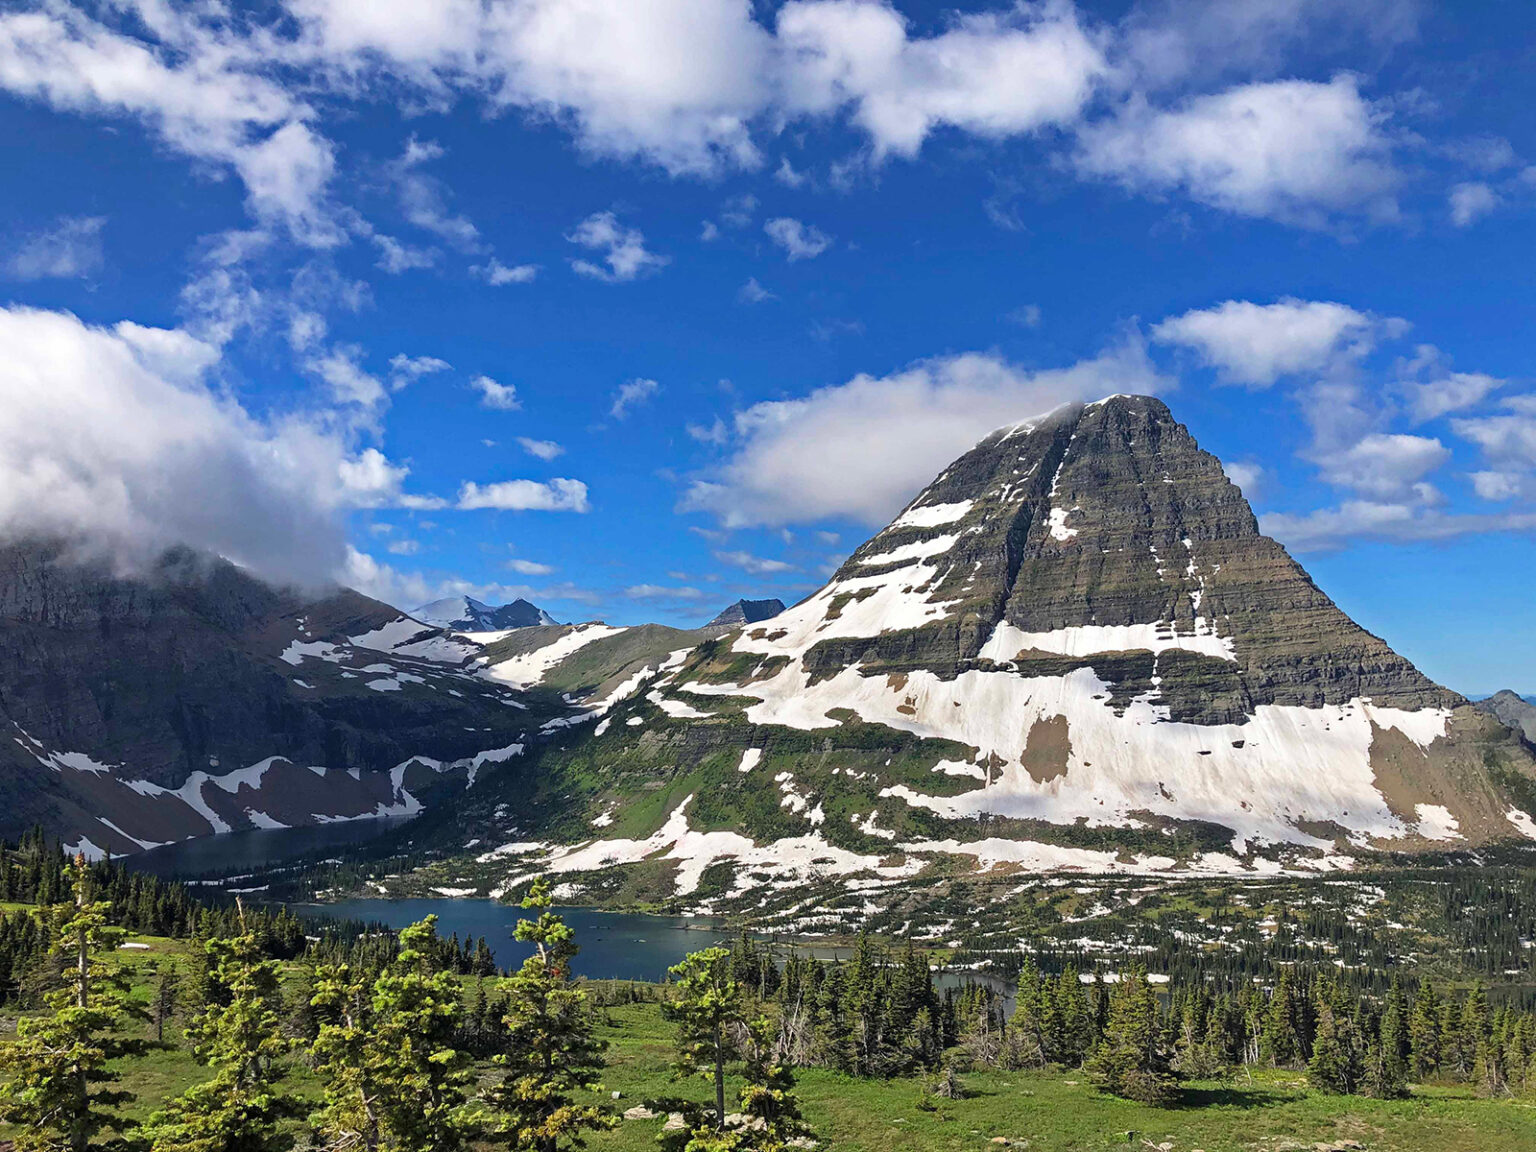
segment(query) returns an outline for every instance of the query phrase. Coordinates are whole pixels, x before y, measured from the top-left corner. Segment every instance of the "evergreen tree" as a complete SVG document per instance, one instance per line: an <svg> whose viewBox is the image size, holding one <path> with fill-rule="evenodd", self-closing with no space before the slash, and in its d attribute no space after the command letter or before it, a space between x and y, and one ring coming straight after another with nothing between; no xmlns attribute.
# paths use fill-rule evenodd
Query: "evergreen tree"
<svg viewBox="0 0 1536 1152"><path fill-rule="evenodd" d="M745 999L740 987L730 974L730 951L719 946L693 953L668 971L676 981L675 995L662 1006L663 1017L679 1026L677 1071L684 1075L700 1075L713 1081L715 1093L715 1130L723 1130L725 1114L725 1071L727 1063L741 1056L737 1033L746 1024Z"/></svg>
<svg viewBox="0 0 1536 1152"><path fill-rule="evenodd" d="M595 1089L605 1043L595 1038L587 993L571 985L570 962L578 950L572 929L554 912L547 880L536 880L521 906L540 912L537 921L519 919L514 938L535 945L535 952L503 986L509 997L505 1017L505 1050L494 1059L505 1070L503 1080L485 1094L496 1115L491 1128L495 1139L513 1149L543 1152L583 1145L583 1132L611 1127L615 1122L607 1109L577 1102L574 1092Z"/></svg>
<svg viewBox="0 0 1536 1152"><path fill-rule="evenodd" d="M1353 1024L1344 1011L1338 997L1320 998L1316 1033L1307 1069L1309 1082L1320 1091L1338 1094L1353 1094L1360 1087L1364 1069L1364 1059Z"/></svg>
<svg viewBox="0 0 1536 1152"><path fill-rule="evenodd" d="M125 1129L116 1109L134 1098L131 1093L109 1087L121 1077L107 1066L113 1060L143 1051L143 1042L124 1037L120 1032L131 1011L128 1001L128 981L120 965L112 959L125 933L111 924L111 905L94 899L93 878L82 855L77 855L70 873L75 903L62 916L51 954L64 965L64 985L47 994L48 1015L18 1020L16 1041L0 1046L0 1069L9 1076L0 1089L0 1118L17 1127L13 1140L18 1152L83 1152L101 1131Z"/></svg>
<svg viewBox="0 0 1536 1152"><path fill-rule="evenodd" d="M1137 967L1124 974L1111 991L1108 1020L1104 1035L1086 1067L1095 1084L1104 1091L1156 1106L1170 1106L1178 1096L1177 1083L1170 1069L1158 1016L1156 996L1146 979L1145 970Z"/></svg>
<svg viewBox="0 0 1536 1152"><path fill-rule="evenodd" d="M279 1063L293 1045L282 1033L278 1008L281 1002L277 962L265 957L255 934L249 929L236 938L208 940L209 966L228 995L226 1004L210 1004L186 1030L195 1056L215 1071L213 1078L192 1088L151 1117L143 1130L154 1152L279 1152L292 1146L292 1139L278 1129L281 1121L297 1114L297 1099L281 1086L287 1072Z"/></svg>
<svg viewBox="0 0 1536 1152"><path fill-rule="evenodd" d="M1421 1081L1432 1075L1439 1069L1441 1061L1440 1027L1441 1010L1438 997L1431 982L1426 980L1420 985L1415 997L1409 1024L1409 1037L1412 1078Z"/></svg>
<svg viewBox="0 0 1536 1152"><path fill-rule="evenodd" d="M180 987L180 976L178 967L174 963L166 962L158 970L151 1010L151 1018L155 1028L157 1043L164 1043L165 1026L175 1016Z"/></svg>
<svg viewBox="0 0 1536 1152"><path fill-rule="evenodd" d="M454 1152L463 1147L470 1125L464 1109L472 1075L467 1055L451 1046L463 1013L460 984L453 972L444 969L447 949L436 933L434 916L400 931L399 952L371 983L354 975L348 966L329 967L317 973L315 1005L323 1020L314 1047L317 1068L325 1084L324 1104L314 1117L322 1149L339 1150L359 1147L387 1152Z"/></svg>

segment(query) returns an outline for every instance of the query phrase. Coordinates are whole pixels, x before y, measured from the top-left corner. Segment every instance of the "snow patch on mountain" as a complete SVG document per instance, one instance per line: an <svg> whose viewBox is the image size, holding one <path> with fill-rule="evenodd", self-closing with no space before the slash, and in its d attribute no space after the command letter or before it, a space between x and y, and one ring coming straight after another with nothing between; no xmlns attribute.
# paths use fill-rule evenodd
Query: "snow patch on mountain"
<svg viewBox="0 0 1536 1152"><path fill-rule="evenodd" d="M526 688L536 685L557 665L590 643L623 632L623 628L594 623L580 625L554 639L551 643L488 666L483 670L489 678L516 688Z"/></svg>
<svg viewBox="0 0 1536 1152"><path fill-rule="evenodd" d="M1188 651L1236 662L1236 655L1232 638L1218 636L1211 621L1197 616L1192 633L1177 633L1169 622L1122 625L1088 625L1067 627L1046 632L1026 632L1005 621L999 622L979 653L980 657L1003 663L1013 660L1026 650L1077 657L1086 657L1097 653L1144 650L1158 653L1169 650Z"/></svg>
<svg viewBox="0 0 1536 1152"><path fill-rule="evenodd" d="M928 528L942 526L956 522L968 514L974 504L973 500L967 500L945 503L939 503L909 508L899 516L885 529L886 533L906 528Z"/></svg>

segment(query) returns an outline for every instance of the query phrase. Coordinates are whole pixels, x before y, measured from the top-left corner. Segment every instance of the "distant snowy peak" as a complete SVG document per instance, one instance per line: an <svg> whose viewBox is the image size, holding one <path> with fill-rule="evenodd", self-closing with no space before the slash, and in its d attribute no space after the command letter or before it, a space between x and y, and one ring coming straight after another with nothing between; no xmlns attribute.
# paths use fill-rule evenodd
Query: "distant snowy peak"
<svg viewBox="0 0 1536 1152"><path fill-rule="evenodd" d="M559 623L546 612L524 599L518 599L508 604L497 606L490 605L468 596L457 596L437 600L413 610L410 615L416 619L432 626L470 632L485 632L544 625L554 625Z"/></svg>
<svg viewBox="0 0 1536 1152"><path fill-rule="evenodd" d="M784 603L777 598L759 600L741 599L729 606L712 619L706 627L729 627L757 623L774 617L786 611Z"/></svg>

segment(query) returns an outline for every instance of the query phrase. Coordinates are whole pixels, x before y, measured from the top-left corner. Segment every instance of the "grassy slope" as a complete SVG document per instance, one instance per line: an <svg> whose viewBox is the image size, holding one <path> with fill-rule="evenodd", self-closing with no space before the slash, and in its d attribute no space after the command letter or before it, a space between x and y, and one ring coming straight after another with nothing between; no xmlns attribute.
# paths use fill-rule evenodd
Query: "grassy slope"
<svg viewBox="0 0 1536 1152"><path fill-rule="evenodd" d="M1224 1084L1193 1085L1190 1106L1172 1110L1153 1109L1098 1094L1080 1074L1052 1072L977 1072L963 1077L969 1096L960 1101L940 1101L937 1114L918 1109L918 1082L859 1080L809 1068L800 1074L800 1094L807 1117L828 1148L843 1152L933 1152L990 1147L993 1136L1028 1141L1032 1150L1126 1149L1128 1132L1137 1133L1131 1147L1171 1142L1173 1150L1310 1149L1314 1143L1354 1139L1373 1152L1497 1152L1536 1148L1536 1100L1487 1101L1463 1086L1422 1088L1411 1100L1393 1103L1313 1094L1297 1072L1277 1072ZM610 1010L604 1034L612 1043L604 1087L622 1092L620 1108L661 1092L706 1099L709 1087L701 1082L674 1084L667 1079L671 1032L653 1005L632 1005ZM591 1148L608 1152L651 1149L660 1120L624 1122L617 1131L592 1138Z"/></svg>

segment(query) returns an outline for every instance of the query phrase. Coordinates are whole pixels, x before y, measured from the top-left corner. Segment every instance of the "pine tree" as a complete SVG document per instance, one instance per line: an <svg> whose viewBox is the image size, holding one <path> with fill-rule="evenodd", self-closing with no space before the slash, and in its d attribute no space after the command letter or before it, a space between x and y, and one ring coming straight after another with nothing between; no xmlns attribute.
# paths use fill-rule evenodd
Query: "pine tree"
<svg viewBox="0 0 1536 1152"><path fill-rule="evenodd" d="M737 1032L746 1024L745 1000L739 985L730 976L730 951L719 946L692 953L668 971L676 981L675 995L662 1006L663 1017L679 1026L677 1071L684 1075L700 1075L713 1081L715 1092L715 1130L723 1130L725 1114L725 1065L741 1055Z"/></svg>
<svg viewBox="0 0 1536 1152"><path fill-rule="evenodd" d="M178 966L167 961L158 971L151 1011L151 1016L156 1032L156 1043L164 1043L165 1026L175 1016L180 987L180 977Z"/></svg>
<svg viewBox="0 0 1536 1152"><path fill-rule="evenodd" d="M1319 997L1317 1026L1307 1070L1309 1082L1320 1091L1337 1094L1353 1094L1361 1085L1364 1062L1353 1023L1342 1010L1342 1005L1338 997Z"/></svg>
<svg viewBox="0 0 1536 1152"><path fill-rule="evenodd" d="M1420 1082L1437 1071L1441 1064L1440 1003L1432 983L1426 980L1420 985L1415 997L1409 1024L1409 1038L1412 1077Z"/></svg>
<svg viewBox="0 0 1536 1152"><path fill-rule="evenodd" d="M430 916L399 933L399 953L370 984L342 965L317 972L315 1005L323 1020L314 1047L317 1068L326 1085L324 1104L314 1117L322 1149L338 1150L359 1147L387 1152L454 1152L463 1147L470 1128L465 1106L472 1075L467 1055L451 1046L463 1013L458 977L444 969L447 950L435 931L435 917Z"/></svg>
<svg viewBox="0 0 1536 1152"><path fill-rule="evenodd" d="M287 1072L279 1063L293 1045L281 1032L278 963L265 957L256 935L247 928L238 938L208 940L209 966L228 995L227 1004L210 1004L186 1029L195 1056L215 1071L213 1078L192 1088L151 1117L143 1130L154 1152L279 1152L292 1146L292 1138L279 1130L281 1121L298 1114L297 1099L281 1086Z"/></svg>
<svg viewBox="0 0 1536 1152"><path fill-rule="evenodd" d="M519 919L514 938L535 945L535 952L503 986L509 997L505 1018L504 1051L494 1059L504 1070L504 1079L484 1096L496 1114L492 1127L493 1139L511 1148L531 1152L553 1152L562 1147L582 1146L584 1131L613 1127L615 1121L606 1109L577 1101L574 1092L595 1089L605 1043L595 1038L587 993L571 985L570 961L578 952L573 930L551 911L552 901L547 880L538 879L521 905L539 912L537 921Z"/></svg>
<svg viewBox="0 0 1536 1152"><path fill-rule="evenodd" d="M1170 1069L1158 1016L1156 996L1147 980L1145 970L1138 967L1124 974L1111 991L1108 1020L1103 1037L1086 1067L1095 1084L1106 1092L1156 1106L1170 1106L1178 1096L1177 1082Z"/></svg>
<svg viewBox="0 0 1536 1152"><path fill-rule="evenodd" d="M51 954L65 964L65 985L47 994L50 1015L18 1020L16 1042L0 1046L0 1071L10 1074L0 1089L0 1118L16 1126L14 1141L17 1152L82 1152L104 1130L124 1130L116 1109L134 1099L131 1093L107 1087L120 1079L107 1065L113 1060L143 1051L144 1043L121 1035L126 1017L133 1014L128 1002L128 979L112 958L125 933L109 924L111 905L94 899L94 881L82 855L76 857L70 872L75 904L62 916Z"/></svg>

